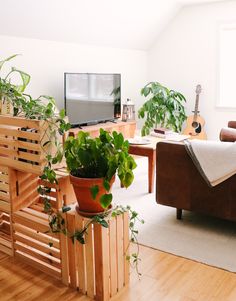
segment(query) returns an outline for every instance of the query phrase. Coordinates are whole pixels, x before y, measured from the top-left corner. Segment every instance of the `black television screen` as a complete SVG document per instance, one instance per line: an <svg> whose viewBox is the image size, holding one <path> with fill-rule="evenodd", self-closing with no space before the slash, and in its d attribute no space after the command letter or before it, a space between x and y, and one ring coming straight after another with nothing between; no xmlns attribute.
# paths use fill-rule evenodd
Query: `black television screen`
<svg viewBox="0 0 236 301"><path fill-rule="evenodd" d="M101 122L110 120L114 120L114 118L120 117L120 98L121 76L120 74L106 74L84 73L65 73L64 77L65 99L65 110L71 124L74 125L78 125Z"/></svg>

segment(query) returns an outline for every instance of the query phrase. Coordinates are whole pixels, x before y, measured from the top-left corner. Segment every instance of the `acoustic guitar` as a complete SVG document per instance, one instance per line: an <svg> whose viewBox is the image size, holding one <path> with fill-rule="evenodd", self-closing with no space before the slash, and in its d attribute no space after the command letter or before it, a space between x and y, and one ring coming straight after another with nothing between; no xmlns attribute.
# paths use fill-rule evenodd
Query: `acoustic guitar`
<svg viewBox="0 0 236 301"><path fill-rule="evenodd" d="M185 129L183 132L184 135L190 135L192 139L200 139L204 140L207 139L206 133L204 132L203 127L205 123L205 121L199 114L199 109L198 111L199 103L199 96L202 90L201 85L197 85L196 88L196 95L195 108L193 112L195 114L188 117L186 122L187 124Z"/></svg>

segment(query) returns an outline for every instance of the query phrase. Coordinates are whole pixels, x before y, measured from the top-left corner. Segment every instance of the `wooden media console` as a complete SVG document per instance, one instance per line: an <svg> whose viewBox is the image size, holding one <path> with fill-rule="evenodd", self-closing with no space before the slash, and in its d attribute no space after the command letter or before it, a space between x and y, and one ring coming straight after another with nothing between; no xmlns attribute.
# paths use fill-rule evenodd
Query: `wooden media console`
<svg viewBox="0 0 236 301"><path fill-rule="evenodd" d="M112 122L101 123L94 125L84 126L80 128L73 128L69 130L69 135L72 136L76 136L80 130L81 131L89 132L92 137L95 137L99 135L99 132L100 128L110 132L117 131L118 133L122 133L125 138L133 138L135 134L136 126L136 122L134 121L126 121L128 122L117 121L116 123Z"/></svg>

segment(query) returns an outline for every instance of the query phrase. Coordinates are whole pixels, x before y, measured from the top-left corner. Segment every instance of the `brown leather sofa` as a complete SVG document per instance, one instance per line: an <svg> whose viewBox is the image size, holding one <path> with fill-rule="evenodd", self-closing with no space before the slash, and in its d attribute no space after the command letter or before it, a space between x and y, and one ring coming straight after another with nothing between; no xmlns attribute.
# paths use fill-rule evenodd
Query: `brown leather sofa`
<svg viewBox="0 0 236 301"><path fill-rule="evenodd" d="M173 207L177 209L177 218L181 220L182 214L182 210L187 210L207 214L232 221L236 221L236 175L233 176L215 187L209 187L197 169L186 151L183 143L169 142L158 142L156 152L157 156L156 165L156 200L158 204L160 204ZM236 141L236 122L229 122L228 127L221 130L220 137L221 141Z"/></svg>

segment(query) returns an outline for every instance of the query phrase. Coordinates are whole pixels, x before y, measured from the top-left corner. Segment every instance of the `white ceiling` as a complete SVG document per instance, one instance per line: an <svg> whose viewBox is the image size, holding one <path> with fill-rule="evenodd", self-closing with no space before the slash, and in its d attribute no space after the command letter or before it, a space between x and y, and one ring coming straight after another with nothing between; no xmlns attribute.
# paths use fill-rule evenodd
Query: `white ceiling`
<svg viewBox="0 0 236 301"><path fill-rule="evenodd" d="M50 40L105 46L145 50L149 49L162 29L184 5L213 2L218 0L0 0L1 13L0 18L0 34Z"/></svg>

